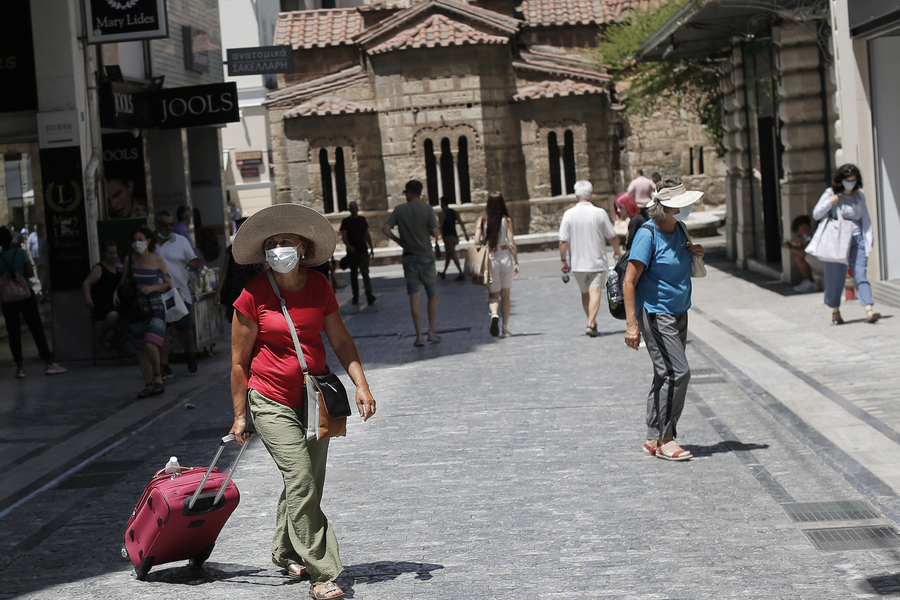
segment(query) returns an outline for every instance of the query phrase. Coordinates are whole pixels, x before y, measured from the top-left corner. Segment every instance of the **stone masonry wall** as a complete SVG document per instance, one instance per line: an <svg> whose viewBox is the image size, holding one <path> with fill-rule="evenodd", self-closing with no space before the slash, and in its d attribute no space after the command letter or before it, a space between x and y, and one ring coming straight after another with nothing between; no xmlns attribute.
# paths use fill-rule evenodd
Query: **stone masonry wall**
<svg viewBox="0 0 900 600"><path fill-rule="evenodd" d="M223 53L221 45L218 5L217 0L168 0L167 10L169 37L164 39L150 40L153 76L165 76L165 87L169 88L222 82L224 78ZM202 73L185 69L182 28L185 24L207 33L207 46L209 73Z"/></svg>

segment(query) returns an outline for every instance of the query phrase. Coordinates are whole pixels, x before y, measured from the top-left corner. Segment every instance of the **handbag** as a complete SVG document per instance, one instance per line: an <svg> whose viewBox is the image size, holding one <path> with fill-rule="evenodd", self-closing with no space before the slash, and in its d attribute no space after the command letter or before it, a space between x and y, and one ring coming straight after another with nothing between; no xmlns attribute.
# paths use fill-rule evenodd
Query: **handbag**
<svg viewBox="0 0 900 600"><path fill-rule="evenodd" d="M435 257L436 259L440 259L442 258L442 254L438 241L435 241L434 246L434 251Z"/></svg>
<svg viewBox="0 0 900 600"><path fill-rule="evenodd" d="M175 323L190 313L177 287L172 287L170 290L162 294L162 298L165 308L165 321L168 323Z"/></svg>
<svg viewBox="0 0 900 600"><path fill-rule="evenodd" d="M25 279L14 267L15 259L18 249L16 249L13 254L12 264L6 261L6 259L0 256L7 268L7 270L0 279L0 303L5 304L25 300L31 296L31 291Z"/></svg>
<svg viewBox="0 0 900 600"><path fill-rule="evenodd" d="M838 214L836 218L830 215L825 219L820 221L812 238L805 249L806 253L816 257L819 261L843 264L848 264L848 260L853 233L853 227L851 222L844 219L840 211L832 210Z"/></svg>
<svg viewBox="0 0 900 600"><path fill-rule="evenodd" d="M477 285L490 285L492 281L490 262L489 250L486 245L479 248L471 247L467 249L466 259L464 267L464 275L471 277L473 283Z"/></svg>
<svg viewBox="0 0 900 600"><path fill-rule="evenodd" d="M691 255L691 278L701 278L707 276L707 271L702 257ZM682 229L689 243L691 243L691 239L686 226L682 221L678 221L678 223Z"/></svg>
<svg viewBox="0 0 900 600"><path fill-rule="evenodd" d="M351 413L347 392L339 378L333 373L329 372L323 375L310 375L296 332L295 326L290 318L285 302L281 295L271 270L267 270L267 276L274 291L280 302L282 311L289 329L304 379L307 400L304 404L306 435L307 440L322 440L330 438L346 436L346 420Z"/></svg>

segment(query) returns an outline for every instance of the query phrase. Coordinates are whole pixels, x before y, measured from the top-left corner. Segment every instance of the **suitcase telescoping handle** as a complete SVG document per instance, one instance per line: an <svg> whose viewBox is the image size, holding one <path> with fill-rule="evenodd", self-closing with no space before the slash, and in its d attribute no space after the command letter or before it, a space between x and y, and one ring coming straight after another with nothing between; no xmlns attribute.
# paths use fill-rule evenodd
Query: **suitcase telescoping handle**
<svg viewBox="0 0 900 600"><path fill-rule="evenodd" d="M227 444L235 440L234 434L230 434L221 438L220 445L212 462L205 474L200 484L189 502L188 509L192 510L208 479L213 469ZM243 444L228 474L214 500L212 505L215 506L221 499L227 486L231 480L238 464L242 456L248 445L249 439ZM254 432L248 432L252 436Z"/></svg>

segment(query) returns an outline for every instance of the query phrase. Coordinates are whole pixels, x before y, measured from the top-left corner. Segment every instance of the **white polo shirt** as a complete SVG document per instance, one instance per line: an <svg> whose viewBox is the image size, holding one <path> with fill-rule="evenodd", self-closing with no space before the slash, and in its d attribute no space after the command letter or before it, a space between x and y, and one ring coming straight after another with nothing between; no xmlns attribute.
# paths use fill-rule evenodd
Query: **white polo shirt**
<svg viewBox="0 0 900 600"><path fill-rule="evenodd" d="M188 282L189 280L188 263L197 257L188 239L174 232L169 240L159 240L164 243L157 247L157 253L165 259L168 271L173 283L181 292L183 300L188 304L193 301Z"/></svg>
<svg viewBox="0 0 900 600"><path fill-rule="evenodd" d="M604 272L609 268L606 253L607 239L615 237L615 230L605 210L595 206L589 201L579 201L575 206L565 211L560 224L559 240L568 242L569 248L569 268L574 272Z"/></svg>

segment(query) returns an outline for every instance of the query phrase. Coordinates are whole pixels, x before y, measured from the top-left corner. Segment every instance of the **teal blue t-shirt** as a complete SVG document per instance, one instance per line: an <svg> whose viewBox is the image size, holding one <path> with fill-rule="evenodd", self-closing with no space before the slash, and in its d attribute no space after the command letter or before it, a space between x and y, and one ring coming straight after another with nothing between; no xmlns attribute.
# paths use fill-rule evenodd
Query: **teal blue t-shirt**
<svg viewBox="0 0 900 600"><path fill-rule="evenodd" d="M24 277L30 289L33 287L31 280L25 274L25 264L31 261L27 251L19 247L18 250L12 249L0 252L0 256L4 259L0 261L0 277L8 271L8 264L11 264L15 270Z"/></svg>
<svg viewBox="0 0 900 600"><path fill-rule="evenodd" d="M635 310L639 314L643 306L650 313L683 314L691 307L691 255L686 245L688 240L679 225L673 234L666 234L660 231L653 220L649 220L646 225L653 228L652 232L642 226L635 235L630 252L629 260L641 262L645 267L636 288Z"/></svg>

